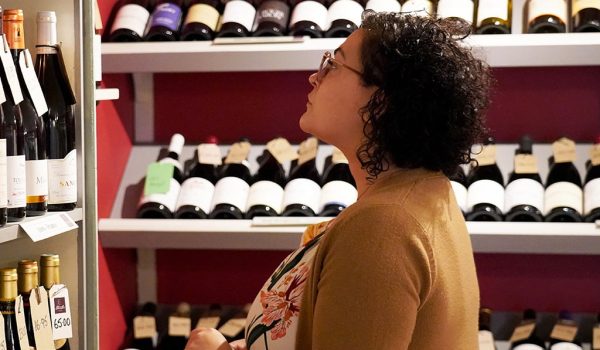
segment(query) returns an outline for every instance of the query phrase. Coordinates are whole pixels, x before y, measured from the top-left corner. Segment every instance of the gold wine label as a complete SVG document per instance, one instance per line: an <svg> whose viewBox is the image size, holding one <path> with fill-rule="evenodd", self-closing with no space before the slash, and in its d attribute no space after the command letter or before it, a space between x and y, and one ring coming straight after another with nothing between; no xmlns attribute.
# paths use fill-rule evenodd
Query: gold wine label
<svg viewBox="0 0 600 350"><path fill-rule="evenodd" d="M572 322L559 321L554 327L550 336L551 338L565 341L570 342L574 340L577 333L577 325Z"/></svg>
<svg viewBox="0 0 600 350"><path fill-rule="evenodd" d="M552 143L552 147L554 158L554 162L557 163L574 162L576 159L576 147L574 141L564 137Z"/></svg>
<svg viewBox="0 0 600 350"><path fill-rule="evenodd" d="M174 336L189 337L191 330L191 319L188 317L183 317L169 316L168 333L169 336Z"/></svg>
<svg viewBox="0 0 600 350"><path fill-rule="evenodd" d="M243 142L234 143L231 147L225 160L225 164L241 163L246 160L250 150L251 145L247 142L243 141Z"/></svg>
<svg viewBox="0 0 600 350"><path fill-rule="evenodd" d="M496 162L496 145L483 145L480 153L476 154L475 158L477 161L479 166L483 166L495 164Z"/></svg>
<svg viewBox="0 0 600 350"><path fill-rule="evenodd" d="M288 141L284 138L279 137L279 138L274 139L267 143L266 147L269 152L274 156L277 161L281 164L298 158L298 154L294 150Z"/></svg>
<svg viewBox="0 0 600 350"><path fill-rule="evenodd" d="M600 326L598 326L593 328L592 348L592 350L600 350Z"/></svg>
<svg viewBox="0 0 600 350"><path fill-rule="evenodd" d="M333 147L332 158L332 162L333 164L344 163L348 164L348 160L344 154L336 147Z"/></svg>
<svg viewBox="0 0 600 350"><path fill-rule="evenodd" d="M216 144L209 143L207 144L200 144L197 149L198 161L201 164L208 164L217 165L217 166L222 164L222 157L220 149Z"/></svg>
<svg viewBox="0 0 600 350"><path fill-rule="evenodd" d="M520 154L515 156L514 165L515 173L520 174L533 174L538 173L537 160L535 156L530 154Z"/></svg>
<svg viewBox="0 0 600 350"><path fill-rule="evenodd" d="M232 318L219 328L219 332L228 337L233 337L235 336L241 331L245 328L246 319L244 318Z"/></svg>
<svg viewBox="0 0 600 350"><path fill-rule="evenodd" d="M510 339L510 342L515 342L526 339L530 337L535 328L535 322L530 322L523 324L516 327Z"/></svg>
<svg viewBox="0 0 600 350"><path fill-rule="evenodd" d="M590 156L591 164L595 166L596 165L600 165L600 144L594 144L590 152Z"/></svg>
<svg viewBox="0 0 600 350"><path fill-rule="evenodd" d="M220 317L216 316L212 317L201 317L198 321L196 327L196 328L200 327L211 328L216 328L217 326L220 321Z"/></svg>
<svg viewBox="0 0 600 350"><path fill-rule="evenodd" d="M133 321L134 329L134 339L151 338L156 334L156 319L151 316L136 316Z"/></svg>
<svg viewBox="0 0 600 350"><path fill-rule="evenodd" d="M300 165L315 158L316 158L318 147L318 142L317 138L313 137L309 137L304 141L300 144L298 154L299 156L298 161L298 165Z"/></svg>

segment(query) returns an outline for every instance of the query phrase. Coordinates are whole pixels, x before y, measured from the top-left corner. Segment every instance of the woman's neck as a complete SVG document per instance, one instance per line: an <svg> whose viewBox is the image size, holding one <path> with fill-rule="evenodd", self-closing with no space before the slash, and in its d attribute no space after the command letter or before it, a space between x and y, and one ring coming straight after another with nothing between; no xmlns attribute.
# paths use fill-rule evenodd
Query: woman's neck
<svg viewBox="0 0 600 350"><path fill-rule="evenodd" d="M356 183L358 195L359 200L373 185L379 181L388 174L397 169L397 167L393 165L389 165L386 170L379 173L376 179L370 181L366 178L369 176L368 172L364 169L359 161L356 156L348 157L350 171Z"/></svg>

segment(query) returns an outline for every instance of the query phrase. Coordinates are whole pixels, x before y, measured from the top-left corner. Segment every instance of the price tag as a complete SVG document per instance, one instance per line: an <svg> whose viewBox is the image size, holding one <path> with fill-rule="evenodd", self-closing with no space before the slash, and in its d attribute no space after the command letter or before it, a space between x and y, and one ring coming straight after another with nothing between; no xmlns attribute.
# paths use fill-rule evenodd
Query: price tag
<svg viewBox="0 0 600 350"><path fill-rule="evenodd" d="M496 350L493 335L490 331L479 331L479 350Z"/></svg>
<svg viewBox="0 0 600 350"><path fill-rule="evenodd" d="M600 350L600 326L598 326L593 328L592 348L592 350Z"/></svg>
<svg viewBox="0 0 600 350"><path fill-rule="evenodd" d="M19 339L20 349L29 349L29 341L27 332L27 328L25 320L24 308L23 303L23 299L20 294L15 301L15 312L17 328L17 332Z"/></svg>
<svg viewBox="0 0 600 350"><path fill-rule="evenodd" d="M552 143L552 147L555 163L575 162L576 158L576 149L574 141L564 137Z"/></svg>
<svg viewBox="0 0 600 350"><path fill-rule="evenodd" d="M318 139L314 137L310 137L303 141L300 145L298 153L299 153L298 161L298 165L304 164L306 162L316 158L318 147Z"/></svg>
<svg viewBox="0 0 600 350"><path fill-rule="evenodd" d="M225 336L229 337L233 337L237 335L241 331L245 328L246 319L244 318L232 318L219 328L218 331Z"/></svg>
<svg viewBox="0 0 600 350"><path fill-rule="evenodd" d="M55 340L72 338L72 322L69 298L68 290L66 286L62 284L56 284L51 287L50 292L50 307L53 332L53 339Z"/></svg>
<svg viewBox="0 0 600 350"><path fill-rule="evenodd" d="M168 192L170 188L170 183L173 176L174 170L174 166L173 164L158 162L154 162L148 166L146 178L144 186L144 195L159 194L164 194Z"/></svg>
<svg viewBox="0 0 600 350"><path fill-rule="evenodd" d="M593 145L591 150L590 153L590 157L592 165L600 165L600 144L597 144Z"/></svg>
<svg viewBox="0 0 600 350"><path fill-rule="evenodd" d="M574 340L577 333L577 325L571 322L567 323L563 321L559 321L554 327L550 336L552 338L570 342Z"/></svg>
<svg viewBox="0 0 600 350"><path fill-rule="evenodd" d="M5 34L2 34L2 42L0 45L0 60L4 68L7 78L8 83L15 106L16 105L23 101L23 97L12 55L9 48L6 38Z"/></svg>
<svg viewBox="0 0 600 350"><path fill-rule="evenodd" d="M531 322L531 323L522 324L522 325L516 327L510 339L510 342L515 342L526 339L530 337L535 328L535 322Z"/></svg>
<svg viewBox="0 0 600 350"><path fill-rule="evenodd" d="M496 162L496 145L483 145L480 153L476 154L475 158L477 161L479 166L483 166L495 164Z"/></svg>
<svg viewBox="0 0 600 350"><path fill-rule="evenodd" d="M520 154L515 156L514 165L515 173L520 174L533 174L538 173L537 160L534 155L526 154Z"/></svg>
<svg viewBox="0 0 600 350"><path fill-rule="evenodd" d="M48 214L37 219L31 221L20 223L19 225L31 239L35 242L66 232L79 228L78 226L69 215L63 213L58 214Z"/></svg>
<svg viewBox="0 0 600 350"><path fill-rule="evenodd" d="M49 310L48 295L43 286L33 289L30 296L30 305L35 341L37 350L54 350L54 343L52 337L52 327Z"/></svg>
<svg viewBox="0 0 600 350"><path fill-rule="evenodd" d="M32 100L33 104L39 117L47 113L48 109L40 84L34 69L34 64L30 53L28 49L26 49L19 54L19 63L26 87Z"/></svg>
<svg viewBox="0 0 600 350"><path fill-rule="evenodd" d="M170 316L169 321L168 332L169 336L174 336L189 337L191 330L191 319L188 317L182 317Z"/></svg>
<svg viewBox="0 0 600 350"><path fill-rule="evenodd" d="M288 141L284 138L280 138L272 139L266 146L267 150L273 155L280 164L293 160L298 158L298 154L294 150Z"/></svg>
<svg viewBox="0 0 600 350"><path fill-rule="evenodd" d="M237 164L241 163L246 160L251 147L250 143L246 142L239 142L233 144L230 149L224 163L227 164L231 164L235 163Z"/></svg>
<svg viewBox="0 0 600 350"><path fill-rule="evenodd" d="M216 328L220 320L220 317L216 316L212 317L201 317L198 321L196 327L196 328L200 327L211 328Z"/></svg>
<svg viewBox="0 0 600 350"><path fill-rule="evenodd" d="M4 318L2 314L0 312L0 350L7 350L6 342L5 331Z"/></svg>
<svg viewBox="0 0 600 350"><path fill-rule="evenodd" d="M203 164L222 165L222 157L221 152L219 148L216 144L212 144L200 144L197 149L198 157L198 163Z"/></svg>
<svg viewBox="0 0 600 350"><path fill-rule="evenodd" d="M136 339L149 338L153 338L156 333L156 319L151 316L136 316L133 321L134 327L134 338Z"/></svg>

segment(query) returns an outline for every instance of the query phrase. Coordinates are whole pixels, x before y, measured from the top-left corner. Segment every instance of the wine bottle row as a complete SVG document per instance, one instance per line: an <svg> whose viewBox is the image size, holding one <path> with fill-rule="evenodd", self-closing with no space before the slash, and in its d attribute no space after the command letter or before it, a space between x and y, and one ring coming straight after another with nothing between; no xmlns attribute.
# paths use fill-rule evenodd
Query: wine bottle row
<svg viewBox="0 0 600 350"><path fill-rule="evenodd" d="M593 222L600 219L600 136L592 147L589 159L586 164L586 174L583 184L579 172L575 166L575 142L563 137L552 144L553 154L548 160L550 170L544 185L539 173L537 160L533 152L533 142L530 137L524 136L515 152L514 167L505 185L502 171L496 162L496 152L493 139L489 139L476 156L477 163L472 166L468 175L465 174L462 167L457 168L456 174L449 175L457 202L468 221L497 221L538 222L544 221L553 222Z"/></svg>
<svg viewBox="0 0 600 350"><path fill-rule="evenodd" d="M45 254L40 257L39 263L35 260L20 260L17 267L0 268L0 322L0 330L4 330L0 337L0 348L10 350L33 349L55 349L66 350L70 349L68 338L72 338L71 314L67 287L60 282L60 259L58 255L52 254Z"/></svg>
<svg viewBox="0 0 600 350"><path fill-rule="evenodd" d="M5 9L2 15L3 22L0 51L0 227L8 221L20 221L26 216L40 216L49 211L74 210L77 199L77 170L74 111L75 98L70 85L57 38L55 13L51 11L39 12L37 16L37 27L38 31L35 63L25 45L23 11L19 9Z"/></svg>

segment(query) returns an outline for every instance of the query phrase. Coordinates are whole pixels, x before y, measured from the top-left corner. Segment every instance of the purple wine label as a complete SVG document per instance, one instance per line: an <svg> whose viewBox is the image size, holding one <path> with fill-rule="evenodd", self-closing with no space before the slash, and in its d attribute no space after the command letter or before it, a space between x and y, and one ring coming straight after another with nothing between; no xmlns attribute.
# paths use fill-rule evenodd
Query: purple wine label
<svg viewBox="0 0 600 350"><path fill-rule="evenodd" d="M65 298L63 297L59 297L55 298L55 313L57 314L66 312L66 307Z"/></svg>
<svg viewBox="0 0 600 350"><path fill-rule="evenodd" d="M159 26L163 26L173 31L177 31L180 25L182 17L182 11L180 7L174 4L170 3L165 3L157 6L154 11L152 15L151 23L150 27Z"/></svg>
<svg viewBox="0 0 600 350"><path fill-rule="evenodd" d="M276 0L269 0L262 3L259 8L257 12L257 16L256 21L258 23L267 22L265 21L273 22L277 24L283 28L287 28L290 10L288 5L284 2Z"/></svg>

